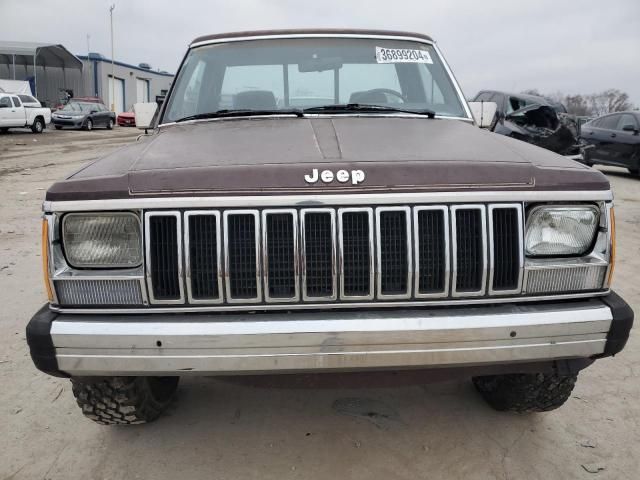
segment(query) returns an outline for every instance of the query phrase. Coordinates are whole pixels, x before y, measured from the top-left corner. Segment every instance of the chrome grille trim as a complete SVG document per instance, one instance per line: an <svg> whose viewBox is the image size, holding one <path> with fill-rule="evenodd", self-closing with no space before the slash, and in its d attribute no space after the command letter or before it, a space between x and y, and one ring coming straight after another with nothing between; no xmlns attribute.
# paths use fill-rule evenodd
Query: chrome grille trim
<svg viewBox="0 0 640 480"><path fill-rule="evenodd" d="M145 302L143 293L144 288L140 279L136 278L126 279L90 279L66 279L62 280L58 279L53 282L61 305L102 306L124 305L129 306L139 305L142 306Z"/></svg>
<svg viewBox="0 0 640 480"><path fill-rule="evenodd" d="M302 244L301 249L302 259L301 263L302 277L302 297L303 301L335 301L337 298L337 253L336 230L336 213L334 209L330 208L314 208L310 209L302 209L300 213L301 226L300 224L301 240ZM307 243L306 232L306 216L313 213L324 213L330 215L331 243L331 256L332 286L332 294L328 296L309 296L307 293L307 254L306 247Z"/></svg>
<svg viewBox="0 0 640 480"><path fill-rule="evenodd" d="M226 299L227 303L259 303L262 299L262 287L260 253L261 248L260 233L260 220L258 210L250 210L238 210L224 211L223 216L224 233L223 240L224 244L225 286ZM228 224L230 216L236 216L239 215L250 215L254 217L254 240L255 244L256 296L252 298L234 298L231 294L231 288L229 244L229 231Z"/></svg>
<svg viewBox="0 0 640 480"><path fill-rule="evenodd" d="M464 204L451 206L451 230L452 238L451 247L452 267L451 290L451 297L469 297L484 296L486 291L487 271L487 236L486 213L485 205L471 204ZM481 268L481 276L480 289L476 291L462 291L458 292L456 287L458 272L457 251L458 253L458 242L456 230L457 226L457 212L464 210L480 210L482 239L481 254L482 263Z"/></svg>
<svg viewBox="0 0 640 480"><path fill-rule="evenodd" d="M264 299L267 303L290 302L298 302L300 297L299 286L300 282L299 267L299 261L300 253L298 243L298 212L294 209L267 209L262 211L262 256L263 268L264 290ZM286 214L290 215L292 219L293 268L294 295L291 297L273 297L270 295L269 280L269 264L268 245L269 233L267 223L267 217L274 214L282 215Z"/></svg>
<svg viewBox="0 0 640 480"><path fill-rule="evenodd" d="M411 298L412 290L413 263L412 240L412 216L410 207L379 207L375 209L376 219L376 266L375 270L376 278L376 286L377 298L382 299L406 299ZM382 233L381 215L385 212L404 212L405 222L406 248L406 265L407 269L406 282L406 292L399 294L384 294L382 291Z"/></svg>
<svg viewBox="0 0 640 480"><path fill-rule="evenodd" d="M488 207L489 259L489 263L488 268L489 272L488 291L488 295L511 295L521 293L522 289L524 272L524 237L523 205L519 203L514 203L510 204L490 204ZM493 226L493 211L497 209L513 209L517 211L518 225L518 241L519 263L519 270L517 284L517 288L510 290L493 290L494 276L494 267L496 256L494 241Z"/></svg>
<svg viewBox="0 0 640 480"><path fill-rule="evenodd" d="M339 224L338 233L338 261L340 282L340 300L372 300L374 297L374 281L375 271L374 260L375 256L374 239L374 232L373 209L369 207L363 207L359 208L338 208L338 220ZM366 213L368 218L368 240L369 260L368 264L369 272L369 293L366 295L351 295L345 294L344 267L344 254L343 215L346 213L360 213L362 212Z"/></svg>
<svg viewBox="0 0 640 480"><path fill-rule="evenodd" d="M221 252L221 231L220 212L209 210L195 210L184 213L184 245L185 267L185 273L187 289L187 296L189 304L218 304L223 303L224 299L223 292L223 274ZM216 240L217 272L216 279L218 291L218 296L209 298L199 298L197 299L193 297L190 250L190 218L194 216L211 216L216 218Z"/></svg>
<svg viewBox="0 0 640 480"><path fill-rule="evenodd" d="M450 259L451 255L450 248L450 234L449 209L445 206L425 206L423 207L414 207L413 212L414 250L414 297L419 299L448 297L449 291L449 285L451 273L450 270ZM420 244L419 213L422 211L441 211L443 216L445 263L443 289L440 293L420 293L420 261L419 257L420 249Z"/></svg>
<svg viewBox="0 0 640 480"><path fill-rule="evenodd" d="M145 243L145 274L147 282L149 301L152 304L168 305L175 304L185 304L185 298L183 276L183 271L182 224L182 214L178 211L160 211L156 212L146 212L144 216L145 222L145 229L144 233ZM153 216L158 216L167 217L172 216L176 218L176 222L177 260L178 258L177 272L179 291L179 298L168 300L162 300L154 298L154 291L152 278L151 257L150 220Z"/></svg>

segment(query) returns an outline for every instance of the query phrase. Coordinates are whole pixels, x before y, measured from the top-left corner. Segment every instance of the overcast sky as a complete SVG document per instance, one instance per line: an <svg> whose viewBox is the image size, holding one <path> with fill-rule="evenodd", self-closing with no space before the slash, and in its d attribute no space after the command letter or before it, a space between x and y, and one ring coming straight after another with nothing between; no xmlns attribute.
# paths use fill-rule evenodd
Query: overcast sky
<svg viewBox="0 0 640 480"><path fill-rule="evenodd" d="M76 54L87 54L87 34L90 34L90 50L110 57L108 6L114 3L115 59L129 63L148 62L155 68L175 72L190 40L202 34L267 28L336 27L398 29L427 33L435 38L469 98L482 88L518 91L535 88L542 92L592 93L615 87L629 93L633 102L640 107L640 0L573 0L485 1L465 0L317 0L107 0L0 0L0 40L33 41L60 43Z"/></svg>

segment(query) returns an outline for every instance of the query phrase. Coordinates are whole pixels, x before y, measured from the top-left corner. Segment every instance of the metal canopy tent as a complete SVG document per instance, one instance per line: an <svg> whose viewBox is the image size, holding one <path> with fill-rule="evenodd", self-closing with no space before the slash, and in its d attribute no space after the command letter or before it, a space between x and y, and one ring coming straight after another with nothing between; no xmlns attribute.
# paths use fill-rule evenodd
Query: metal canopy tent
<svg viewBox="0 0 640 480"><path fill-rule="evenodd" d="M30 42L0 41L0 65L7 65L13 72L13 78L15 81L16 73L16 66L33 66L34 78L35 96L38 96L37 87L37 66L62 68L64 75L65 69L77 69L82 71L83 67L82 61L72 54L63 46L59 44L54 44Z"/></svg>

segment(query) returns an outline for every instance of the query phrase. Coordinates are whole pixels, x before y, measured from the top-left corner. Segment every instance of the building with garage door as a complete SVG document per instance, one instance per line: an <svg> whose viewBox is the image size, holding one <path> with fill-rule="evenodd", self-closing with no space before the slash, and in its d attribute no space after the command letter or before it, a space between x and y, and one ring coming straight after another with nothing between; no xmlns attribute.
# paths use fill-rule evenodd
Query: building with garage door
<svg viewBox="0 0 640 480"><path fill-rule="evenodd" d="M161 100L168 90L174 78L173 74L163 71L155 71L147 64L141 62L138 66L117 61L113 61L113 77L112 75L112 61L98 53L89 53L89 56L77 56L83 63L84 91L79 95L74 92L74 96L95 96L100 97L108 108L112 108L118 113L129 110L135 103Z"/></svg>

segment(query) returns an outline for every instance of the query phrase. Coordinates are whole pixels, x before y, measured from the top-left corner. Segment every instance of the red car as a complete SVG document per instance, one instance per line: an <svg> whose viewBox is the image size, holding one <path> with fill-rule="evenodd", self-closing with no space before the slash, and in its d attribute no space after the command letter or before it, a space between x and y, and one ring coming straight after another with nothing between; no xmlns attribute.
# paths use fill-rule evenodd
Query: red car
<svg viewBox="0 0 640 480"><path fill-rule="evenodd" d="M117 124L120 126L129 126L134 127L136 126L135 121L135 116L133 112L134 111L126 111L128 112L123 112L118 115L117 118Z"/></svg>

